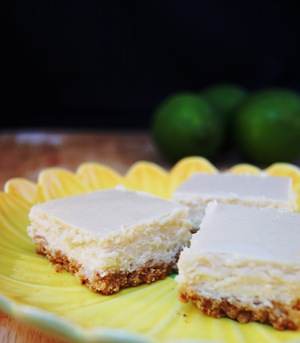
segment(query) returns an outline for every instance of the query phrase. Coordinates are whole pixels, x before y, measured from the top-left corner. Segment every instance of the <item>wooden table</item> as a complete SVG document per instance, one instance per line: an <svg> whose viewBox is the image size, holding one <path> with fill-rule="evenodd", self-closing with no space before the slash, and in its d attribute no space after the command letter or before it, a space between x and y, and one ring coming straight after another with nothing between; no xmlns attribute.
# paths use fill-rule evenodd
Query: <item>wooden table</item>
<svg viewBox="0 0 300 343"><path fill-rule="evenodd" d="M164 167L169 168L170 164L160 157L152 143L148 133L136 131L132 132L79 132L75 131L69 132L35 132L8 132L0 134L0 150L1 154L0 163L0 186L2 190L6 180L15 177L24 177L36 182L39 172L45 168L55 166L62 166L75 171L79 164L86 162L91 162L95 161L109 166L121 173L125 173L131 164L137 161L142 160L154 162Z"/></svg>
<svg viewBox="0 0 300 343"><path fill-rule="evenodd" d="M153 162L158 164L166 169L172 168L172 164L168 162L159 154L147 132L141 131L102 132L88 131L81 132L79 131L59 132L53 131L20 131L14 132L10 131L4 132L0 133L0 190L2 190L7 180L16 177L24 177L30 180L37 181L38 175L41 170L48 167L57 166L63 166L74 172L80 163L97 161L111 167L120 173L125 173L134 162L142 160ZM235 152L230 151L219 156L213 163L220 169L226 169L237 163L243 162Z"/></svg>
<svg viewBox="0 0 300 343"><path fill-rule="evenodd" d="M0 186L2 191L7 180L16 177L23 177L36 182L39 174L42 169L55 166L64 167L74 172L80 164L86 162L98 162L111 167L123 175L134 162L142 160L156 163L168 170L173 166L160 156L147 132L96 132L92 131L88 132L59 132L24 131L20 132L0 132ZM51 337L36 329L23 324L0 312L0 343L62 343L63 341L58 338ZM234 152L222 156L213 164L220 169L226 169L235 164L242 162Z"/></svg>

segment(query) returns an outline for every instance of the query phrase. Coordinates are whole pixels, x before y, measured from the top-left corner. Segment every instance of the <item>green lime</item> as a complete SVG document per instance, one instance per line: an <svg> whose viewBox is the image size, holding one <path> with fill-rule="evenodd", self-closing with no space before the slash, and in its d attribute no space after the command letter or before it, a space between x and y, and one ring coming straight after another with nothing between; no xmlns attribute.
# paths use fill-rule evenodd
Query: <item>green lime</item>
<svg viewBox="0 0 300 343"><path fill-rule="evenodd" d="M247 97L248 93L243 87L233 84L225 83L223 84L217 84L209 87L203 90L200 94L210 105L214 107L216 111L224 121L230 125L230 121L232 116L238 108Z"/></svg>
<svg viewBox="0 0 300 343"><path fill-rule="evenodd" d="M248 160L257 163L266 164L278 162L290 162L300 156L300 96L296 93L287 89L263 89L253 94L242 105L234 118L233 131L236 147Z"/></svg>
<svg viewBox="0 0 300 343"><path fill-rule="evenodd" d="M198 94L190 93L178 93L172 95L159 104L153 114L151 125L151 132L154 142L162 154L169 160L175 162L184 157L196 155L208 158L213 158L219 152L224 140L224 130L223 125L211 107Z"/></svg>

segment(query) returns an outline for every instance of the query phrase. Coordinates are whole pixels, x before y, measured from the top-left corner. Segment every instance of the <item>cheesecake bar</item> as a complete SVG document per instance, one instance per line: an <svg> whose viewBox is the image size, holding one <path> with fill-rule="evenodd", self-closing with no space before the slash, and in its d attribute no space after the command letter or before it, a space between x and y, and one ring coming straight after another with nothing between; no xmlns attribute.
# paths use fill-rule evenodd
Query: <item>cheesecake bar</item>
<svg viewBox="0 0 300 343"><path fill-rule="evenodd" d="M300 327L300 213L273 209L262 209L238 205L222 204L213 201L207 205L206 211L198 232L193 235L190 246L183 249L178 262L178 275L175 279L178 284L179 296L183 302L191 302L204 313L215 318L228 317L236 320L241 323L253 321L270 324L276 329L281 330L289 329L297 331Z"/></svg>
<svg viewBox="0 0 300 343"><path fill-rule="evenodd" d="M264 173L257 175L244 174L240 175L222 172L217 174L195 173L188 179L183 182L173 193L173 200L189 207L189 216L193 224L193 232L197 231L203 217L206 205L212 200L216 200L221 203L238 204L255 207L274 208L284 208L288 210L294 210L296 207L296 197L292 189L292 180L288 177L281 177L269 176Z"/></svg>
<svg viewBox="0 0 300 343"><path fill-rule="evenodd" d="M175 269L179 254L183 247L189 243L191 236L191 223L188 219L188 212L187 208L171 201L161 199L146 193L114 188L61 198L34 205L31 209L29 214L30 224L27 229L28 234L36 245L38 253L46 255L58 270L62 267L71 273L84 284L92 290L104 294L112 294L125 287L136 286L142 283L150 283L164 278Z"/></svg>

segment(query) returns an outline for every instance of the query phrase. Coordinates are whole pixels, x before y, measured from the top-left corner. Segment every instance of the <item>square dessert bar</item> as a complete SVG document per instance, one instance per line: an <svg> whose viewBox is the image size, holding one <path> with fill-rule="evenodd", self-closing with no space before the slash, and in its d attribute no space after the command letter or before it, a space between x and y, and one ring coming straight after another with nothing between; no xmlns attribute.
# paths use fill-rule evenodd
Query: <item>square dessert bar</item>
<svg viewBox="0 0 300 343"><path fill-rule="evenodd" d="M179 273L176 279L181 300L185 302L191 301L198 308L206 314L216 318L227 316L242 323L253 321L270 324L275 328L281 330L287 329L296 330L300 328L300 213L273 209L262 209L236 205L219 204L215 201L208 204L205 215L200 226L200 230L193 235L190 246L183 249L178 262Z"/></svg>
<svg viewBox="0 0 300 343"><path fill-rule="evenodd" d="M206 205L212 200L216 200L221 203L240 204L246 206L270 208L284 208L293 211L296 207L296 197L292 190L292 180L288 177L281 177L269 176L264 173L257 175L249 175L251 174L240 175L222 172L217 174L197 173L193 174L190 178L184 181L175 191L172 198L179 203L186 205L190 208L189 216L193 223L193 232L198 231L200 223L203 217Z"/></svg>
<svg viewBox="0 0 300 343"><path fill-rule="evenodd" d="M29 212L30 225L27 230L29 235L37 247L37 252L47 256L49 260L55 264L58 270L61 266L71 273L84 284L92 290L104 294L112 294L124 287L136 286L142 283L150 283L166 277L176 266L179 254L184 246L189 243L191 236L190 232L191 224L187 218L188 214L187 208L171 201L164 200L146 193L130 191L118 188L91 192L53 200L33 206Z"/></svg>

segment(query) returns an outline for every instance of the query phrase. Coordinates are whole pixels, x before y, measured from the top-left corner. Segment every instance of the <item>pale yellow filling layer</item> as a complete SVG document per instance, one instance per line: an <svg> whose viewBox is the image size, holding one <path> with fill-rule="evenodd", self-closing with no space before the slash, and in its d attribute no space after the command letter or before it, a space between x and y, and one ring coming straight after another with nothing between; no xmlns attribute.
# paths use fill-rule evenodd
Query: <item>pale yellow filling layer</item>
<svg viewBox="0 0 300 343"><path fill-rule="evenodd" d="M237 303L241 305L250 305L255 307L266 306L272 306L272 301L278 302L289 305L295 303L300 297L300 265L284 264L251 260L231 254L224 254L220 253L216 254L204 252L195 258L189 249L184 249L178 263L179 274L176 278L177 283L180 290L194 290L198 295L219 300L223 298L229 299L233 304Z"/></svg>

